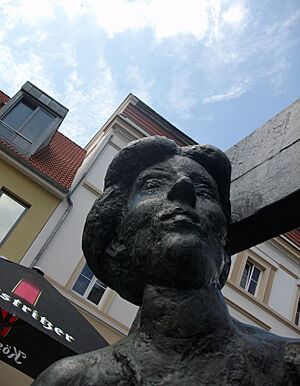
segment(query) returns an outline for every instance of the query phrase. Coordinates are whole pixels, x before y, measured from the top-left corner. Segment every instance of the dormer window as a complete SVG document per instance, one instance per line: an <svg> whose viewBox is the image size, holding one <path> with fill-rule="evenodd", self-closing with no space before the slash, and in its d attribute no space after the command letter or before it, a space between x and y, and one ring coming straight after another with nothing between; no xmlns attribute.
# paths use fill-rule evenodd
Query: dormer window
<svg viewBox="0 0 300 386"><path fill-rule="evenodd" d="M2 119L2 121L16 132L20 134L32 143L40 136L41 132L49 127L51 123L53 123L56 117L49 113L44 110L39 106L33 104L26 100L23 100L13 107Z"/></svg>
<svg viewBox="0 0 300 386"><path fill-rule="evenodd" d="M42 148L48 145L68 111L67 109L35 86L27 81L20 91L12 98L11 98L1 110L0 117L0 137L13 147L27 156L31 156Z"/></svg>

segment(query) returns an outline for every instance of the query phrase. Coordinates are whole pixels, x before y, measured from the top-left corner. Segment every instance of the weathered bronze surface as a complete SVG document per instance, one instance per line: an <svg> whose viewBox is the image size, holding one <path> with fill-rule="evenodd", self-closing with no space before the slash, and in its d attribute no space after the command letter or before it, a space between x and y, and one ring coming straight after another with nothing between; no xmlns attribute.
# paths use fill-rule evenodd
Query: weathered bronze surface
<svg viewBox="0 0 300 386"><path fill-rule="evenodd" d="M225 154L212 146L196 146L180 148L172 141L159 137L151 137L132 143L120 152L109 167L105 182L105 192L96 202L87 218L83 238L83 249L89 265L99 278L125 298L141 307L128 337L107 348L62 360L51 366L34 382L34 386L67 385L97 386L104 385L176 385L180 386L203 385L300 385L300 341L280 337L234 320L228 313L221 291L230 269L230 254L227 247L227 229L230 218L229 190L231 166Z"/></svg>

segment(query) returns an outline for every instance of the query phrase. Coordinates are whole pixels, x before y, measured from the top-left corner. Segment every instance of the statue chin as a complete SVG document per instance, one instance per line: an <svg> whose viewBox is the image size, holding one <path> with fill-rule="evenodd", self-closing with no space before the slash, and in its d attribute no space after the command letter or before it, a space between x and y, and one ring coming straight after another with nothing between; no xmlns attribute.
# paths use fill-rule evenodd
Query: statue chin
<svg viewBox="0 0 300 386"><path fill-rule="evenodd" d="M193 289L206 287L211 283L215 281L214 279L218 274L218 265L214 256L210 259L199 244L199 240L192 233L183 238L173 235L168 234L165 238L163 243L154 245L152 248L151 259L139 256L139 260L147 261L146 268L146 275L150 283L154 285L167 286L183 289Z"/></svg>

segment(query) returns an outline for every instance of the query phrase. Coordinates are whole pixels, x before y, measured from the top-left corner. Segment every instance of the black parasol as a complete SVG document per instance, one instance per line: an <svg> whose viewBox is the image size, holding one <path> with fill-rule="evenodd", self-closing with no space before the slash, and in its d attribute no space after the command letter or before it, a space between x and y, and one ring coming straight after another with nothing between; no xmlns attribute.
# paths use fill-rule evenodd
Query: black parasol
<svg viewBox="0 0 300 386"><path fill-rule="evenodd" d="M70 303L66 298L62 295L37 271L0 258L0 359L30 376L34 378L52 363L66 356L83 353L107 346L107 342L81 314Z"/></svg>

